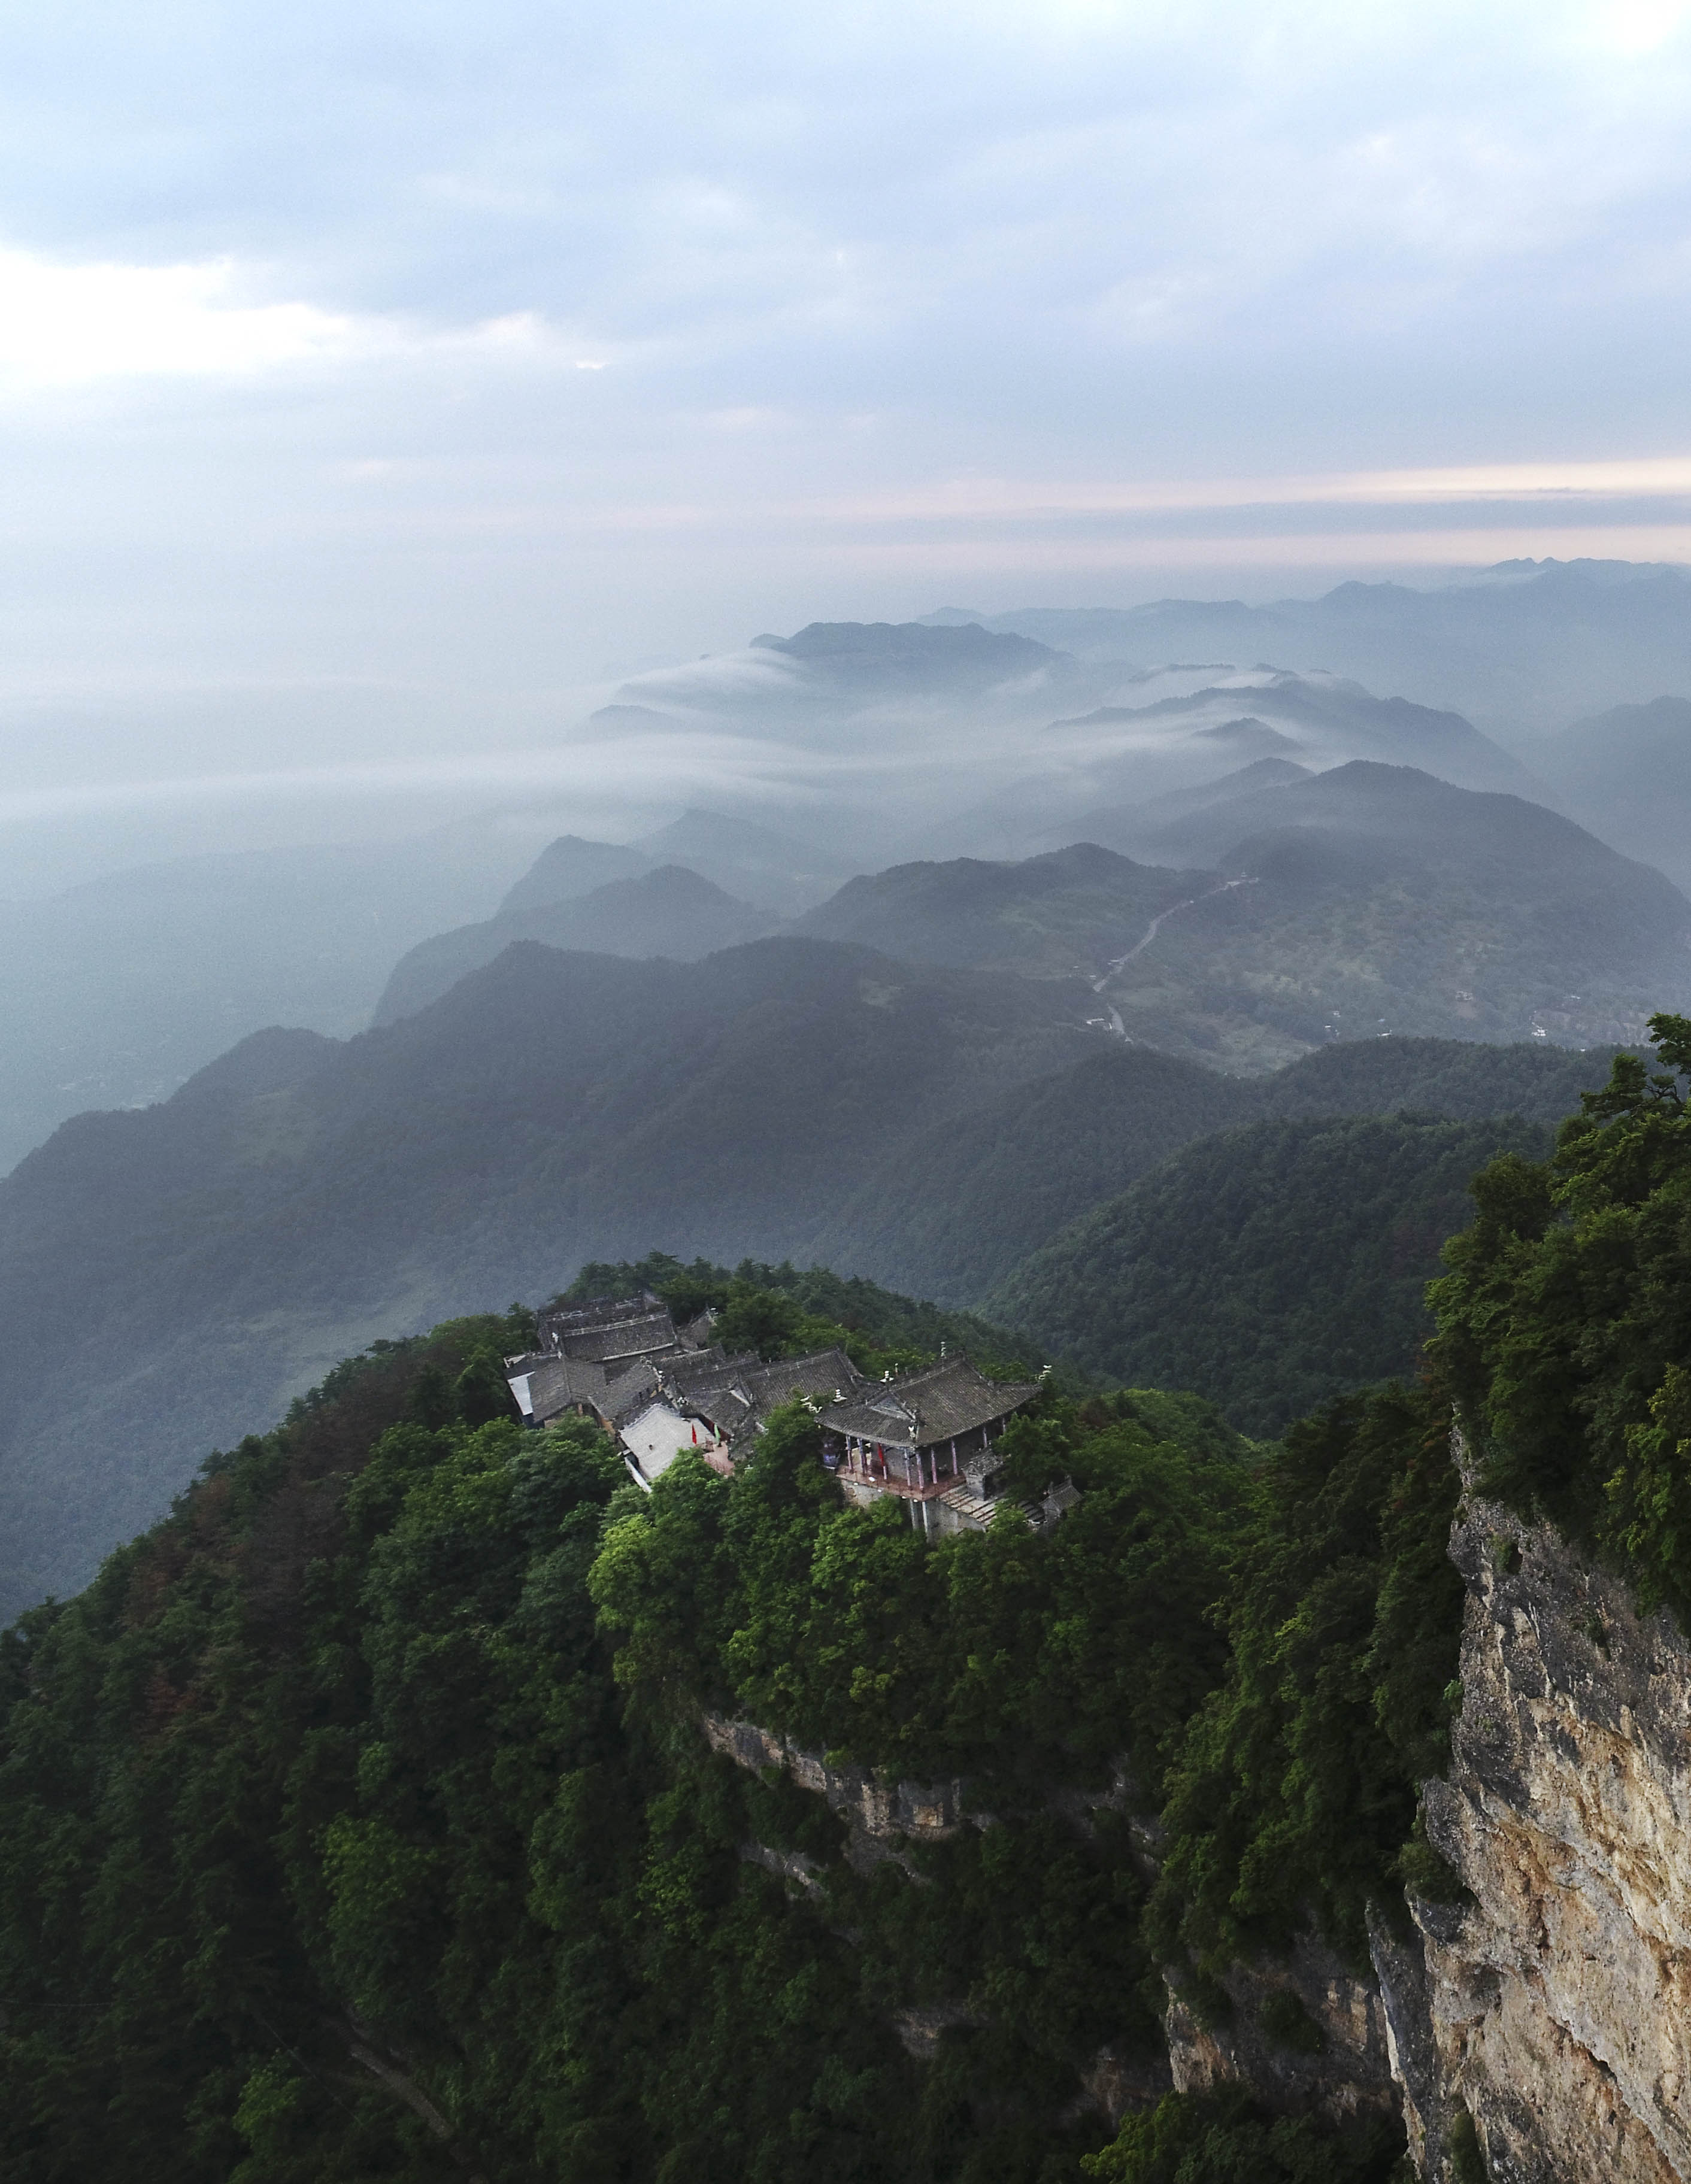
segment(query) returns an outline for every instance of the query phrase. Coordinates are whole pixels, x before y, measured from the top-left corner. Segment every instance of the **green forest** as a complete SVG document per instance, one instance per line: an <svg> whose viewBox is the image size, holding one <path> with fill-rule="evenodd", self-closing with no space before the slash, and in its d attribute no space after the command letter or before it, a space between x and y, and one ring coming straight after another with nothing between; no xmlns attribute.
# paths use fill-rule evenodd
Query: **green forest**
<svg viewBox="0 0 1691 2184"><path fill-rule="evenodd" d="M1270 1435L1331 1396L1411 1370L1432 1325L1425 1295L1446 1240L1466 1223L1470 1177L1505 1151L1531 1162L1550 1151L1552 1129L1515 1117L1464 1123L1410 1110L1393 1116L1270 1121L1216 1133L1181 1150L1031 1255L987 1300L991 1311L1108 1381L1195 1389L1219 1404L1243 1431Z"/></svg>
<svg viewBox="0 0 1691 2184"><path fill-rule="evenodd" d="M110 1557L86 1593L32 1610L0 1640L0 2170L18 2184L365 2184L365 2180L908 2180L910 2184L1359 2184L1404 2176L1402 2136L1268 2114L1242 2092L1149 2101L1112 2131L1085 2083L1101 2048L1154 2067L1169 1986L1204 2020L1225 2014L1227 1967L1314 1925L1345 1958L1360 1960L1365 1919L1448 1885L1416 1830L1416 1784L1443 1762L1462 1592L1443 1550L1461 1485L1449 1449L1453 1403L1489 1490L1563 1524L1683 1615L1690 1611L1691 1022L1658 1017L1659 1068L1625 1056L1548 1148L1523 1139L1490 1162L1434 1293L1438 1331L1417 1374L1324 1403L1264 1446L1187 1396L1048 1382L1004 1442L1010 1488L991 1529L925 1543L891 1505L850 1508L819 1462L818 1422L800 1403L779 1412L728 1481L684 1451L648 1496L589 1423L527 1433L510 1414L498 1361L533 1338L527 1313L456 1321L341 1365L273 1431L211 1459L165 1522ZM583 1276L713 1302L738 1338L773 1355L828 1329L895 1362L956 1340L1025 1365L995 1332L826 1275L652 1261ZM742 1717L883 1781L961 1782L966 1821L948 1838L868 1856L821 1797L712 1752L705 1716ZM1055 1529L1030 1530L1014 1507L1061 1478L1080 1498ZM1266 2036L1295 2046L1304 2029L1264 2011Z"/></svg>

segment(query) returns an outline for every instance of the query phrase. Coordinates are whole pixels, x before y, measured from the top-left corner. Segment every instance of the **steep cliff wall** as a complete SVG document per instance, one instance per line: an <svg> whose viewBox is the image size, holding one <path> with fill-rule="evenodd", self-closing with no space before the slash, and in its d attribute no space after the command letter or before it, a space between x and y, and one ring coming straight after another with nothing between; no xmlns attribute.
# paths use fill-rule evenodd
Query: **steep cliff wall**
<svg viewBox="0 0 1691 2184"><path fill-rule="evenodd" d="M1599 1570L1547 1525L1530 1525L1470 1490L1452 1535L1451 1554L1466 1584L1460 1699L1448 1770L1424 1791L1426 1832L1467 1893L1463 1901L1415 1901L1407 1936L1376 1920L1371 1981L1309 1938L1285 1958L1236 1967L1227 1981L1234 2008L1227 2024L1205 2027L1173 1993L1165 2020L1173 2084L1184 2091L1244 2079L1277 2107L1356 2120L1401 2103L1417 2172L1429 2184L1466 2184L1477 2154L1497 2184L1566 2184L1598 2176L1623 2184L1683 2184L1691 2178L1691 1650L1668 1615L1639 1616L1623 1584ZM834 1770L749 1724L710 1722L711 1741L749 1767L782 1766L851 1819L854 1863L899 1857L901 1840L939 1838L967 1824L963 1784L886 1786L854 1770ZM1159 2089L1141 2074L1099 2098L1113 2114Z"/></svg>
<svg viewBox="0 0 1691 2184"><path fill-rule="evenodd" d="M1691 2176L1691 1652L1668 1616L1638 1617L1621 1584L1596 1569L1555 1535L1471 1495L1453 1535L1452 1554L1468 1585L1461 1669L1463 1698L1448 1774L1425 1792L1426 1833L1471 1892L1472 1903L1415 1905L1420 1950L1395 1948L1382 1934L1376 1952L1412 2137L1427 2178L1452 2175L1448 2132L1461 2108L1470 2112L1492 2176L1512 2183L1599 2176L1649 2184Z"/></svg>

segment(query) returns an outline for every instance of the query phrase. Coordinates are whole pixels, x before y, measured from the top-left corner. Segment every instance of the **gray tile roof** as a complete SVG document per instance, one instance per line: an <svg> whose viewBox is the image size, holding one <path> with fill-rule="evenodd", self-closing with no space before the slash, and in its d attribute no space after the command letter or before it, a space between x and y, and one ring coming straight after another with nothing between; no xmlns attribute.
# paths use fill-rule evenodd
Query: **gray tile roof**
<svg viewBox="0 0 1691 2184"><path fill-rule="evenodd" d="M762 1363L756 1351L730 1355L715 1343L706 1350L678 1353L656 1361L666 1384L679 1394L722 1383Z"/></svg>
<svg viewBox="0 0 1691 2184"><path fill-rule="evenodd" d="M563 1354L576 1358L606 1360L675 1351L678 1346L675 1328L667 1307L659 1311L600 1326L562 1330L556 1336L557 1349Z"/></svg>
<svg viewBox="0 0 1691 2184"><path fill-rule="evenodd" d="M918 1449L948 1440L1011 1414L1037 1394L1040 1383L999 1383L989 1379L960 1353L881 1384L866 1384L856 1398L831 1409L825 1418L829 1429L871 1440Z"/></svg>
<svg viewBox="0 0 1691 2184"><path fill-rule="evenodd" d="M644 1318L661 1308L660 1300L653 1292L646 1291L628 1298L597 1298L559 1304L541 1315L539 1322L539 1339L543 1346L551 1348L554 1336Z"/></svg>
<svg viewBox="0 0 1691 2184"><path fill-rule="evenodd" d="M758 1429L770 1412L798 1395L831 1406L836 1392L851 1393L866 1384L843 1350L833 1348L799 1358L776 1360L767 1363L738 1362L713 1381L690 1388L684 1397L684 1407L709 1419L724 1438L734 1440Z"/></svg>
<svg viewBox="0 0 1691 2184"><path fill-rule="evenodd" d="M512 1381L526 1372L533 1420L539 1425L584 1404L611 1424L650 1396L658 1385L658 1377L649 1360L633 1360L611 1368L599 1361L555 1357L507 1373Z"/></svg>

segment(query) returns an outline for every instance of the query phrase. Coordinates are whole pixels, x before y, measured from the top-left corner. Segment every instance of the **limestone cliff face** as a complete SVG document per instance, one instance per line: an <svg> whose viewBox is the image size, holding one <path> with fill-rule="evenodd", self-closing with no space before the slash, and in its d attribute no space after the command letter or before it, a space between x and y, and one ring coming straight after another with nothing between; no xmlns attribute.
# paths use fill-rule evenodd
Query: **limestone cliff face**
<svg viewBox="0 0 1691 2184"><path fill-rule="evenodd" d="M1287 1956L1234 1967L1222 1982L1234 2007L1225 2023L1206 2027L1173 1990L1164 2020L1173 2086L1180 2092L1203 2092L1227 2081L1243 2080L1255 2087L1274 2107L1294 2112L1317 2111L1342 2125L1398 2110L1399 2100L1382 1997L1376 1982L1353 1972L1313 1936L1305 1936Z"/></svg>
<svg viewBox="0 0 1691 2184"><path fill-rule="evenodd" d="M887 1858L899 1858L898 1846L906 1837L919 1841L943 1841L963 1825L963 1785L956 1780L932 1785L903 1782L890 1784L860 1767L832 1768L824 1758L753 1723L706 1713L703 1719L704 1733L711 1747L752 1772L773 1769L787 1772L800 1786L823 1797L831 1809L845 1816L850 1829L848 1857L862 1870Z"/></svg>
<svg viewBox="0 0 1691 2184"><path fill-rule="evenodd" d="M1376 1936L1376 1962L1414 2150L1425 2178L1453 2176L1450 2126L1465 2107L1493 2176L1512 2184L1601 2177L1654 2184L1691 2177L1691 1651L1666 1614L1640 1618L1621 1584L1598 1571L1554 1534L1471 1495L1453 1535L1452 1553L1469 1586L1461 1662L1462 1701L1448 1774L1425 1791L1426 1833L1471 1893L1471 1903L1416 1904L1419 1948Z"/></svg>
<svg viewBox="0 0 1691 2184"><path fill-rule="evenodd" d="M1458 1713L1448 1769L1423 1791L1426 1834L1468 1893L1461 1901L1414 1903L1408 1936L1376 1921L1371 1981L1307 1940L1287 1958L1234 1969L1230 2022L1206 2029L1173 1993L1165 2025L1172 2083L1190 2090L1242 2078L1275 2106L1353 2119L1401 2103L1416 2172L1428 2184L1465 2184L1477 2153L1495 2184L1691 2184L1691 1648L1668 1615L1638 1616L1622 1585L1545 1527L1527 1524L1471 1488L1452 1535L1451 1553L1467 1585ZM967 1824L962 1784L885 1786L853 1770L838 1773L745 1724L710 1723L711 1741L748 1766L782 1765L850 1817L855 1859L898 1858L901 1838L934 1839ZM1095 2094L1112 2116L1169 2081L1154 2072ZM1154 1826L1142 1846L1154 1862Z"/></svg>

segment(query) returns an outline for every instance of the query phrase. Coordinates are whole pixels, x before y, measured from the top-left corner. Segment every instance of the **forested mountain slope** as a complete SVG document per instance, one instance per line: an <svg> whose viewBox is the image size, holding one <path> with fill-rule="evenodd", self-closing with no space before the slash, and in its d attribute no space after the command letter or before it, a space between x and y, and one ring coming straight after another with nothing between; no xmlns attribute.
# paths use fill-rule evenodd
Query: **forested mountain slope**
<svg viewBox="0 0 1691 2184"><path fill-rule="evenodd" d="M1030 1483L1058 1466L1085 1496L1048 1543L1005 1529L930 1550L896 1512L843 1509L802 1407L779 1413L745 1476L728 1484L684 1453L648 1502L596 1428L577 1422L538 1436L485 1414L475 1362L524 1339L517 1320L477 1319L339 1369L284 1428L214 1465L167 1523L113 1557L81 1600L33 1615L0 1646L0 1951L8 2016L0 2032L0 2159L16 2184L122 2176L131 2184L429 2184L459 2176L748 2184L1075 2184L1113 2127L1090 2080L1165 2085L1139 1852L1110 1772L1125 1754L1144 1809L1188 1716L1226 1674L1228 1647L1209 1611L1248 1522L1244 1448L1173 1404L1048 1405L1017 1456ZM822 1799L711 1754L700 1732L702 1708L751 1714L829 1752L834 1767L973 1780L991 1821L912 1842L854 1836ZM1328 2184L1381 2184L1400 2136L1383 2115L1349 2138L1309 2120L1274 2141ZM1409 1830L1415 1794L1389 1747L1355 1861L1379 1863ZM1192 2112L1239 2159L1265 2151L1273 2120L1240 2099ZM1419 1420L1376 1451L1363 1496L1387 1493ZM1393 1722L1416 1726L1419 1685L1398 1673Z"/></svg>
<svg viewBox="0 0 1691 2184"><path fill-rule="evenodd" d="M1380 1379L1412 1374L1432 1323L1423 1300L1447 1240L1468 1223L1470 1178L1498 1153L1541 1159L1549 1149L1549 1128L1516 1118L1456 1123L1413 1112L1386 1117L1261 1123L1206 1137L1176 1154L1036 1251L990 1295L990 1309L1108 1382L1188 1388L1214 1401L1242 1431L1271 1436L1318 1404Z"/></svg>
<svg viewBox="0 0 1691 2184"><path fill-rule="evenodd" d="M464 976L491 961L515 941L533 940L558 949L638 958L661 956L684 962L767 934L777 922L768 913L734 899L708 880L681 866L667 865L633 878L611 880L576 898L544 903L525 894L516 907L504 906L494 919L431 937L409 951L394 967L371 1019L378 1026L416 1012L439 998Z"/></svg>
<svg viewBox="0 0 1691 2184"><path fill-rule="evenodd" d="M995 1101L928 1130L854 1185L815 1232L812 1248L823 1261L871 1266L883 1279L952 1302L978 1301L1029 1253L1192 1139L1231 1125L1279 1117L1389 1114L1405 1106L1465 1122L1510 1114L1551 1123L1604 1078L1610 1050L1579 1054L1538 1044L1502 1047L1445 1040L1376 1039L1331 1045L1264 1078L1234 1078L1144 1047L1114 1045L1064 1071L1014 1088Z"/></svg>
<svg viewBox="0 0 1691 2184"><path fill-rule="evenodd" d="M1262 1098L1314 1099L1326 1110L1432 1103L1447 1070L1459 1115L1565 1105L1571 1085L1601 1076L1599 1057L1387 1041L1322 1054L1254 1088L1120 1044L1085 1022L1097 1005L1085 984L978 972L916 970L830 943L776 939L681 967L515 947L420 1014L343 1045L277 1032L244 1044L157 1109L77 1119L0 1186L0 1295L9 1336L0 1358L0 1500L13 1603L80 1580L103 1547L158 1510L204 1449L261 1428L349 1346L416 1330L454 1301L483 1306L550 1293L586 1258L633 1258L656 1246L684 1256L819 1259L957 1306L975 1302L1030 1250L1199 1132L1257 1116Z"/></svg>

